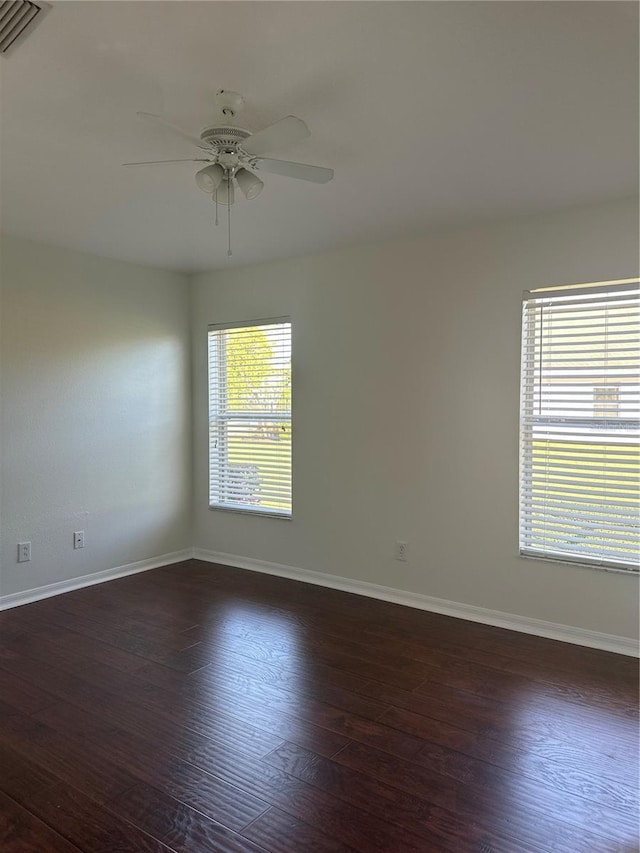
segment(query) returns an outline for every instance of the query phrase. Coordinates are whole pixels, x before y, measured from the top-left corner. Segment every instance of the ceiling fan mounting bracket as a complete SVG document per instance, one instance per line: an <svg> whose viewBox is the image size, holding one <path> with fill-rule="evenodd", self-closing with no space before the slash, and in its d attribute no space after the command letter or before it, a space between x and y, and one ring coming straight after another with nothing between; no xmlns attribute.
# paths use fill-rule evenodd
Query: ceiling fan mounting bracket
<svg viewBox="0 0 640 853"><path fill-rule="evenodd" d="M244 105L244 98L241 94L231 90L221 89L216 92L215 98L217 106L225 117L233 118L237 112L241 111Z"/></svg>

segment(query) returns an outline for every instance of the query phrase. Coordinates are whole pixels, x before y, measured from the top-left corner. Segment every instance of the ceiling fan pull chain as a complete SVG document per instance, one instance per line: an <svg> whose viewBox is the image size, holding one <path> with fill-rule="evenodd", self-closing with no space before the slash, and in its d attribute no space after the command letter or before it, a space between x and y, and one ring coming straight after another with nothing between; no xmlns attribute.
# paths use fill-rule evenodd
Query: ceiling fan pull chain
<svg viewBox="0 0 640 853"><path fill-rule="evenodd" d="M231 178L229 178L228 193L227 199L228 203L227 207L228 213L228 246L227 255L230 256L232 255L231 242L231 199L230 195L231 189Z"/></svg>
<svg viewBox="0 0 640 853"><path fill-rule="evenodd" d="M218 211L218 197L217 188L214 194L215 204L215 226L219 226Z"/></svg>

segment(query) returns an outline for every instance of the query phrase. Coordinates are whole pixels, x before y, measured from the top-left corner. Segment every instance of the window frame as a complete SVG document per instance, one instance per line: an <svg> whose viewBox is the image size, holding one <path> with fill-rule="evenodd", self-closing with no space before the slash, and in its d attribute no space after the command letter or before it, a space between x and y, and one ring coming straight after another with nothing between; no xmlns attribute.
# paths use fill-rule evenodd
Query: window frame
<svg viewBox="0 0 640 853"><path fill-rule="evenodd" d="M293 520L293 371L293 322L290 316L275 317L208 324L207 331L207 353L206 357L207 373L208 469L208 509L214 511L236 513L247 516L278 519L288 521ZM291 445L290 456L291 495L290 511L281 511L271 508L261 509L221 503L211 503L211 474L213 466L211 433L212 417L212 403L211 392L212 386L209 336L211 332L221 332L237 329L279 325L289 325L289 335L291 371L291 393L292 403L287 415L280 412L273 415L258 411L252 416L239 410L230 411L226 409L222 417L218 415L217 419L225 421L234 420L252 420L281 422L285 419L289 424Z"/></svg>
<svg viewBox="0 0 640 853"><path fill-rule="evenodd" d="M524 292L522 299L519 415L519 426L518 553L522 558L574 565L637 577L640 572L640 563L619 561L601 555L590 558L589 553L570 554L559 549L555 552L552 548L540 549L534 548L527 540L525 521L532 511L526 504L525 496L530 500L532 495L533 463L533 439L525 440L524 432L531 428L536 418L528 398L536 384L524 376L535 367L531 361L531 344L539 330L526 322L526 312L531 301L557 297L567 298L630 291L630 296L637 296L640 281L636 278L606 282L598 282L586 285L574 285L540 288ZM600 425L606 418L594 412L589 416L581 415L579 430L593 425L595 436ZM539 421L551 425L567 422L566 416L549 414L538 414ZM618 410L609 417L620 422L628 420L637 428L638 417L626 418ZM593 393L607 384L606 380L593 385ZM565 518L571 520L573 514L566 512L559 521L560 526Z"/></svg>

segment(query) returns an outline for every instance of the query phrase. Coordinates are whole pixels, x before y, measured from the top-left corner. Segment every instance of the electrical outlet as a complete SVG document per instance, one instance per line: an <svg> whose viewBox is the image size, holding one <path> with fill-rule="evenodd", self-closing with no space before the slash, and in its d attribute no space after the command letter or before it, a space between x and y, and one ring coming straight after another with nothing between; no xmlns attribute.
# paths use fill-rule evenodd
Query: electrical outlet
<svg viewBox="0 0 640 853"><path fill-rule="evenodd" d="M395 559L399 561L404 561L405 563L408 559L408 543L405 541L396 541L395 546Z"/></svg>
<svg viewBox="0 0 640 853"><path fill-rule="evenodd" d="M26 562L31 561L31 542L22 542L17 544L17 562Z"/></svg>
<svg viewBox="0 0 640 853"><path fill-rule="evenodd" d="M73 545L74 549L80 549L84 548L84 531L75 531L73 538Z"/></svg>

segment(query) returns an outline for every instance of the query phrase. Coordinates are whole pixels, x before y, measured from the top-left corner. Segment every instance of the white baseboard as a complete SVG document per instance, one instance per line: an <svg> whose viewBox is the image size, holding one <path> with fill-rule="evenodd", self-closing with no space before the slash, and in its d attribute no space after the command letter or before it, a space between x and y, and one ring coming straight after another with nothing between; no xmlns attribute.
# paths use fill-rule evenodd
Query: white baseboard
<svg viewBox="0 0 640 853"><path fill-rule="evenodd" d="M467 604L442 599L365 582L280 564L195 548L191 556L196 559L278 576L369 597L462 619L561 641L636 657L640 655L638 642L629 638L507 613Z"/></svg>
<svg viewBox="0 0 640 853"><path fill-rule="evenodd" d="M19 606L88 586L94 585L118 578L146 571L193 558L193 552L190 548L179 551L169 553L117 567L19 592L0 597L0 611L6 609Z"/></svg>
<svg viewBox="0 0 640 853"><path fill-rule="evenodd" d="M639 644L633 639L545 621L387 587L371 583L270 562L196 548L182 550L75 578L0 597L0 611L85 587L194 558L205 561L273 575L391 602L397 604L534 635L636 657L640 655Z"/></svg>

